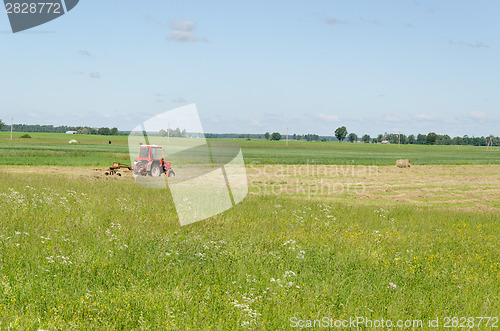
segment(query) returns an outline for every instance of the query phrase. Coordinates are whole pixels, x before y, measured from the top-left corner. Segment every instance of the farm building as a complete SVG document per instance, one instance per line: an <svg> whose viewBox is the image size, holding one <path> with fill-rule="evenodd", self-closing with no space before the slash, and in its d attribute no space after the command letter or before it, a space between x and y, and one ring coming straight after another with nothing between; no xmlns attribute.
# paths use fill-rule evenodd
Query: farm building
<svg viewBox="0 0 500 331"><path fill-rule="evenodd" d="M77 134L77 131L66 131L66 134Z"/></svg>

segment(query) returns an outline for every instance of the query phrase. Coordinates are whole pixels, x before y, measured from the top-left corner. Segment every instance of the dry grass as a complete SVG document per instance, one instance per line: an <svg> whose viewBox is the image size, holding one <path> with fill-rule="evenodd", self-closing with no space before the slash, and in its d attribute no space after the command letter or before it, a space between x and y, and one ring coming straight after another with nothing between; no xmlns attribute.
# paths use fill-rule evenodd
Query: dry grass
<svg viewBox="0 0 500 331"><path fill-rule="evenodd" d="M495 210L500 208L500 167L496 165L430 166L414 166L410 168L402 169L392 166L334 166L328 165L310 166L265 165L267 166L251 166L247 168L250 190L254 194L284 194L294 196L318 197L332 201L344 201L348 199L355 199L359 202L370 205L406 203L424 206L435 206L443 208L478 211L487 210ZM121 171L122 176L106 176L103 171L97 171L87 168L52 166L31 167L25 166L0 166L0 171L7 173L48 173L62 175L69 178L75 178L97 180L133 180L132 172L127 170Z"/></svg>
<svg viewBox="0 0 500 331"><path fill-rule="evenodd" d="M344 201L348 197L370 204L385 202L391 204L402 202L428 206L433 205L447 208L473 210L490 210L500 208L500 177L499 166L492 165L470 166L414 166L408 169L402 169L392 166L376 167L354 166L269 166L252 167L247 170L253 192L273 194L305 195Z"/></svg>

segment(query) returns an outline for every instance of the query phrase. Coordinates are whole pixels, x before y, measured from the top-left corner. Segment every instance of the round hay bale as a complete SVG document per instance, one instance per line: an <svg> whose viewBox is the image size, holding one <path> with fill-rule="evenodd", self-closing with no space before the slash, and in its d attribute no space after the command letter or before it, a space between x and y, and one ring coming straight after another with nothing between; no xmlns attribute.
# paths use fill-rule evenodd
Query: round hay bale
<svg viewBox="0 0 500 331"><path fill-rule="evenodd" d="M397 167L402 168L409 168L411 165L411 161L408 159L400 159L396 161L396 163Z"/></svg>

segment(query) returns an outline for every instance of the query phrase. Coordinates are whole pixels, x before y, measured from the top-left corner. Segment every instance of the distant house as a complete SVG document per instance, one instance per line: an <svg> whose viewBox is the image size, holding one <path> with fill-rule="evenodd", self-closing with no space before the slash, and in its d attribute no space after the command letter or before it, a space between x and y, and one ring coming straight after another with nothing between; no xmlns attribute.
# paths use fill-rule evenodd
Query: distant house
<svg viewBox="0 0 500 331"><path fill-rule="evenodd" d="M66 134L77 134L77 131L66 131Z"/></svg>
<svg viewBox="0 0 500 331"><path fill-rule="evenodd" d="M390 144L390 142L386 140L384 140L380 142L382 143L380 144Z"/></svg>

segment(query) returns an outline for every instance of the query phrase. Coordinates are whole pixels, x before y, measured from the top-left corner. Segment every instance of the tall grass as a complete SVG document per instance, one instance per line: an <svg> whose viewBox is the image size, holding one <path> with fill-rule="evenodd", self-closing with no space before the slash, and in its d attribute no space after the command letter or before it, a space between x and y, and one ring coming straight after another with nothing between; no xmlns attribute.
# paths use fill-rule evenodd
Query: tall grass
<svg viewBox="0 0 500 331"><path fill-rule="evenodd" d="M424 319L448 316L500 316L500 269L498 212L473 213L446 211L406 204L386 209L365 206L353 199L338 203L275 195L250 195L233 209L210 219L183 227L179 226L169 191L142 189L126 178L86 177L26 173L18 174L0 173L0 201L2 208L0 223L0 329L159 329L291 329L290 319L343 318L362 316L373 319Z"/></svg>

